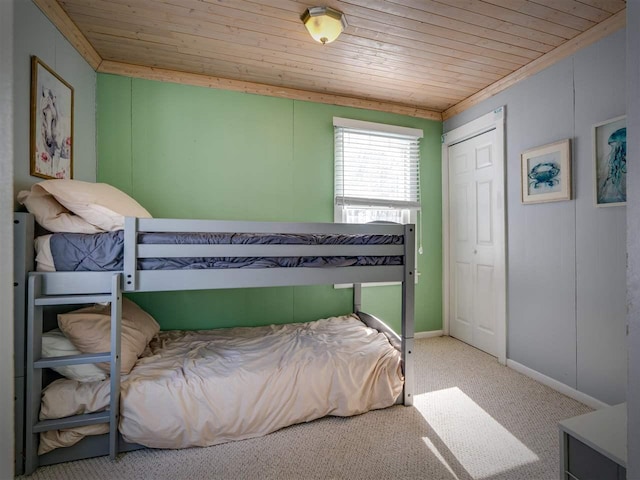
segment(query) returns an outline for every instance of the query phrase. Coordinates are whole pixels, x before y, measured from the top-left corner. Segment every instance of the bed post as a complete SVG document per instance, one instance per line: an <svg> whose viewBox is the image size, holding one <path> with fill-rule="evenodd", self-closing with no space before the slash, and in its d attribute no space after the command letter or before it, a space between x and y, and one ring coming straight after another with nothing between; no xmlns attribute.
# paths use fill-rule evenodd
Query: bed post
<svg viewBox="0 0 640 480"><path fill-rule="evenodd" d="M128 291L135 290L137 285L137 233L138 225L136 217L125 217L124 228L124 252L123 267L124 273L123 290Z"/></svg>
<svg viewBox="0 0 640 480"><path fill-rule="evenodd" d="M24 212L15 212L14 218L14 329L15 401L15 471L16 475L24 474L24 468L25 388L26 338L27 312L27 274L34 269L34 216Z"/></svg>
<svg viewBox="0 0 640 480"><path fill-rule="evenodd" d="M360 283L354 283L353 286L353 312L356 313L360 312L362 307L362 299L361 301L362 293L362 284Z"/></svg>
<svg viewBox="0 0 640 480"><path fill-rule="evenodd" d="M43 310L35 306L35 299L41 295L42 283L42 277L32 273L28 278L27 307L27 332L26 355L26 392L25 415L25 474L30 475L38 466L38 439L39 435L34 428L39 418L42 387L42 370L35 367L35 361L41 358L41 341L35 341L41 336L43 321Z"/></svg>
<svg viewBox="0 0 640 480"><path fill-rule="evenodd" d="M405 225L404 236L405 254L404 258L405 264L404 279L402 285L402 356L404 367L405 382L404 387L404 405L408 406L413 405L414 377L413 349L414 339L415 290L415 224Z"/></svg>
<svg viewBox="0 0 640 480"><path fill-rule="evenodd" d="M121 333L122 311L121 276L119 273L113 275L111 285L111 300L110 304L111 312L110 341L110 408L109 423L110 427L109 436L109 452L111 460L115 460L118 453L119 432L118 428L120 415L120 381L121 359Z"/></svg>

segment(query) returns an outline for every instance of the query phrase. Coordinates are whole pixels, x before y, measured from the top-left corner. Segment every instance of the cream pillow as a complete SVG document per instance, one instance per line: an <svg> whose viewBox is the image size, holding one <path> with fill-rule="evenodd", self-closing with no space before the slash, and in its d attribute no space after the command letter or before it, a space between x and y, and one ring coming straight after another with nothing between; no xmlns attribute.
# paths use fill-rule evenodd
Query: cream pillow
<svg viewBox="0 0 640 480"><path fill-rule="evenodd" d="M103 183L94 183L72 180L54 179L56 180L46 180L39 183L40 187L52 195L61 204L69 210L79 216L87 222L105 231L119 230L124 228L124 217L129 216L143 218L151 218L151 214L137 202L125 193L110 185Z"/></svg>
<svg viewBox="0 0 640 480"><path fill-rule="evenodd" d="M29 212L33 214L37 223L49 231L54 232L86 233L90 234L102 232L103 230L71 212L61 204L50 194L38 184L34 184L30 190L20 191L17 196L18 202L26 207Z"/></svg>
<svg viewBox="0 0 640 480"><path fill-rule="evenodd" d="M58 324L63 333L69 338L75 347L83 353L97 353L110 351L110 306L96 305L64 314L58 314ZM123 298L122 305L121 344L121 374L128 374L150 341L160 330L159 326L155 319L130 300ZM106 370L110 369L109 363L102 363L97 366Z"/></svg>
<svg viewBox="0 0 640 480"><path fill-rule="evenodd" d="M42 358L55 357L81 354L81 352L75 348L71 341L57 328L42 335ZM52 368L58 373L72 380L83 382L101 381L107 378L105 372L94 364L82 364L78 365L71 365Z"/></svg>

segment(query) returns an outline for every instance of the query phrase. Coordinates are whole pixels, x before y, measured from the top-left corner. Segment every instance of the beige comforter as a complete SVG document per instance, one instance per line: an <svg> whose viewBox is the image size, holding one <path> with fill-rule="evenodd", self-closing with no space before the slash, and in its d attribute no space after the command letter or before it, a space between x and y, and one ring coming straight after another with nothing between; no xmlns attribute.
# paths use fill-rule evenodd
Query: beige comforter
<svg viewBox="0 0 640 480"><path fill-rule="evenodd" d="M403 388L400 355L389 343L385 335L367 327L356 316L350 315L305 323L204 331L163 331L128 375L122 377L121 416L120 431L126 441L156 448L180 448L211 445L263 435L293 424L313 420L327 415L348 416L393 405ZM62 378L44 389L40 419L54 418L106 409L109 399L109 381L83 383ZM107 425L95 425L72 431L45 432L41 437L40 453L78 442L84 435L108 432Z"/></svg>

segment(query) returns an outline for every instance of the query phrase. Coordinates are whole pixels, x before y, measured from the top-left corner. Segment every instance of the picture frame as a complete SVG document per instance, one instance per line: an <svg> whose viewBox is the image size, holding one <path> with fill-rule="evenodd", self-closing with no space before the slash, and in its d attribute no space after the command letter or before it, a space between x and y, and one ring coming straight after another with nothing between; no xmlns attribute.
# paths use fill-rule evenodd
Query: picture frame
<svg viewBox="0 0 640 480"><path fill-rule="evenodd" d="M571 143L569 138L559 141L530 149L521 153L521 200L523 204L529 204L571 200Z"/></svg>
<svg viewBox="0 0 640 480"><path fill-rule="evenodd" d="M30 147L30 175L46 179L73 179L73 132L74 92L73 87L36 56L31 56Z"/></svg>
<svg viewBox="0 0 640 480"><path fill-rule="evenodd" d="M594 201L596 207L619 206L626 205L626 116L619 116L594 125L593 132L594 186Z"/></svg>

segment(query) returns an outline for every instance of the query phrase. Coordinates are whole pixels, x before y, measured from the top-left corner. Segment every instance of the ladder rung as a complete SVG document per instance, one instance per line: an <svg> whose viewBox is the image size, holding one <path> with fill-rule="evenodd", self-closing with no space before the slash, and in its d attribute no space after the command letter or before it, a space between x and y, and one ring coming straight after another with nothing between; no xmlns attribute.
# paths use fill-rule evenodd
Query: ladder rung
<svg viewBox="0 0 640 480"><path fill-rule="evenodd" d="M33 428L33 432L36 433L53 430L66 429L89 425L104 423L108 423L110 420L110 411L105 411L103 412L93 413L91 414L79 415L57 419L41 421L35 424Z"/></svg>
<svg viewBox="0 0 640 480"><path fill-rule="evenodd" d="M87 364L93 364L103 362L109 362L111 357L110 352L105 352L101 353L91 353L75 355L42 358L34 363L34 368L52 368L70 365Z"/></svg>
<svg viewBox="0 0 640 480"><path fill-rule="evenodd" d="M94 294L88 295L82 294L84 295L58 295L46 296L48 295L41 296L35 299L35 306L57 305L78 304L85 304L109 302L112 300L111 294Z"/></svg>

